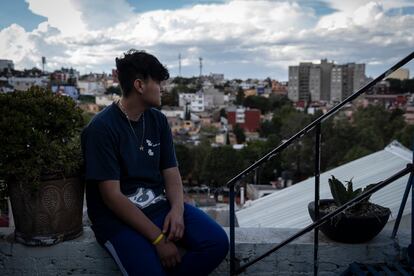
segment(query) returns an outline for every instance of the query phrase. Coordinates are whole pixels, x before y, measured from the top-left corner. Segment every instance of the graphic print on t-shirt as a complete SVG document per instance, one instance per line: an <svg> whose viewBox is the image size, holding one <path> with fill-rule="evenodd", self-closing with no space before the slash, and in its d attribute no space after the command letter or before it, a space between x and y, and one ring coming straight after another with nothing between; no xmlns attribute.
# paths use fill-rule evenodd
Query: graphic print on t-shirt
<svg viewBox="0 0 414 276"><path fill-rule="evenodd" d="M147 146L149 147L159 147L160 145L160 143L153 144L151 140L147 139L146 140ZM154 156L154 153L151 148L149 148L147 152L149 156Z"/></svg>
<svg viewBox="0 0 414 276"><path fill-rule="evenodd" d="M138 208L142 209L147 207L152 204L154 204L160 201L160 200L164 200L166 198L162 195L160 195L156 197L153 190L152 189L139 187L134 194L129 195L127 196L131 202L135 204Z"/></svg>

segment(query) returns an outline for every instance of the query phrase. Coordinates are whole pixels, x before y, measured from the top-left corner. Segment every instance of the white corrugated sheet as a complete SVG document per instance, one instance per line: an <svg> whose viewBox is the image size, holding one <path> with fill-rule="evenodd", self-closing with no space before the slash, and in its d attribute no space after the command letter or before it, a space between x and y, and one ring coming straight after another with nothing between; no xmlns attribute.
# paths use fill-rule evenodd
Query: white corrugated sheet
<svg viewBox="0 0 414 276"><path fill-rule="evenodd" d="M307 208L308 203L314 200L314 178L313 177L294 185L251 202L250 206L237 211L236 215L240 227L266 227L289 228L302 228L312 223ZM396 141L394 141L384 149L323 173L320 176L320 199L332 198L327 180L333 175L341 181L346 181L353 177L354 189L364 187L371 183L376 183L389 177L403 168L412 161L412 152ZM390 208L392 212L390 220L396 219L403 194L410 175L406 175L371 196L371 202ZM404 210L404 215L411 214L411 194Z"/></svg>

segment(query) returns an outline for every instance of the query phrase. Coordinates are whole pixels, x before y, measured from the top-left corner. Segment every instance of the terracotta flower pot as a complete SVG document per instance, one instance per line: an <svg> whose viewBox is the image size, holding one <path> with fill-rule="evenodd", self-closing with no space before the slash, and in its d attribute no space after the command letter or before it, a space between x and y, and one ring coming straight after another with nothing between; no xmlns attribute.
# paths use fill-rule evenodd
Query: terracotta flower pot
<svg viewBox="0 0 414 276"><path fill-rule="evenodd" d="M383 228L387 222L391 213L390 209L372 203L368 203L378 211L365 214L366 215L361 216L345 214L341 214L329 220L320 227L320 230L329 238L335 241L346 243L364 243L374 238ZM320 218L321 218L331 212L326 207L335 204L333 199L322 199L320 202ZM315 204L314 201L309 203L308 208L309 213L313 221L315 221Z"/></svg>
<svg viewBox="0 0 414 276"><path fill-rule="evenodd" d="M83 230L82 221L84 187L80 177L74 177L63 179L49 179L41 182L39 189L34 192L24 185L18 182L10 183L8 185L14 220L15 222L15 237L17 241L26 245L37 246L47 246L55 244L65 240L73 239L81 235Z"/></svg>

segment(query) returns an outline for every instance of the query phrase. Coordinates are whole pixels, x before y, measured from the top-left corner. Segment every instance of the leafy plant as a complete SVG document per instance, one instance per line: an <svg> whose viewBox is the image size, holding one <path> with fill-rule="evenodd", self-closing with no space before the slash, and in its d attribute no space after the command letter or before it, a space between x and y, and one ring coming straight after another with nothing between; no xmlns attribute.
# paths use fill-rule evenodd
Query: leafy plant
<svg viewBox="0 0 414 276"><path fill-rule="evenodd" d="M69 97L53 94L50 90L34 87L25 92L16 91L12 93L0 94L0 132L0 179L4 179L8 184L12 179L35 189L43 176L57 174L64 176L70 176L79 171L81 163L81 155L79 133L84 124L81 110L76 107L76 103Z"/></svg>
<svg viewBox="0 0 414 276"><path fill-rule="evenodd" d="M332 175L332 178L328 180L332 196L337 206L340 206L355 198L371 188L377 184L371 184L367 185L364 189L360 188L354 190L352 180L346 181L346 186ZM370 196L369 196L357 204L350 208L354 210L364 208L369 202Z"/></svg>

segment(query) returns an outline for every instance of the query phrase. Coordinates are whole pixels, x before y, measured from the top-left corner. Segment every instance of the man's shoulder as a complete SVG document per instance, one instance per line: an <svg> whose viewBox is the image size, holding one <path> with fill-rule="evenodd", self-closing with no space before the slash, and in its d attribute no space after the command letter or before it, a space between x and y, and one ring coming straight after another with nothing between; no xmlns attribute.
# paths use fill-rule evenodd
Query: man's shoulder
<svg viewBox="0 0 414 276"><path fill-rule="evenodd" d="M151 108L147 111L161 126L165 126L165 125L167 122L167 118L164 113L163 113L159 110L156 108Z"/></svg>
<svg viewBox="0 0 414 276"><path fill-rule="evenodd" d="M149 108L148 111L149 112L155 116L159 117L160 118L165 119L166 117L159 109L155 108Z"/></svg>
<svg viewBox="0 0 414 276"><path fill-rule="evenodd" d="M91 129L100 131L104 131L108 129L111 123L113 115L113 109L112 111L113 105L112 107L111 105L106 107L101 111L95 115L87 125L84 129Z"/></svg>

